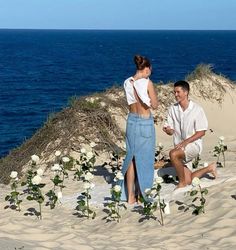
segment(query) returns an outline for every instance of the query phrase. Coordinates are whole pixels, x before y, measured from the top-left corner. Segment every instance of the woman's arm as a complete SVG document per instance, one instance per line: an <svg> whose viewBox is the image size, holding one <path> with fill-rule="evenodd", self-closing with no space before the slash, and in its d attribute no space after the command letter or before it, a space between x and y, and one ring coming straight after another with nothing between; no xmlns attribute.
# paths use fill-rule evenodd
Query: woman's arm
<svg viewBox="0 0 236 250"><path fill-rule="evenodd" d="M148 92L151 102L151 106L153 109L157 109L158 105L157 95L155 89L151 80L149 80L148 85Z"/></svg>

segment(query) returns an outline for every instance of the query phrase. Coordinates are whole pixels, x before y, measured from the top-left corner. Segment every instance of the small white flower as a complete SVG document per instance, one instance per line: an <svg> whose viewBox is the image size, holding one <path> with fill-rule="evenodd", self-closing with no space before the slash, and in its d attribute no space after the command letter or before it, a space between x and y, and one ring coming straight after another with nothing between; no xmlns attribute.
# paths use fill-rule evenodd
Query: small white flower
<svg viewBox="0 0 236 250"><path fill-rule="evenodd" d="M209 165L208 162L204 162L203 166L206 167Z"/></svg>
<svg viewBox="0 0 236 250"><path fill-rule="evenodd" d="M88 152L86 155L88 158L89 159L93 158L93 156L94 156L92 152Z"/></svg>
<svg viewBox="0 0 236 250"><path fill-rule="evenodd" d="M151 193L151 189L150 188L146 188L145 190L145 194L148 195Z"/></svg>
<svg viewBox="0 0 236 250"><path fill-rule="evenodd" d="M55 153L55 157L56 155L57 157L61 155L61 151L57 150Z"/></svg>
<svg viewBox="0 0 236 250"><path fill-rule="evenodd" d="M40 167L37 171L37 175L42 176L44 172L45 171L41 168Z"/></svg>
<svg viewBox="0 0 236 250"><path fill-rule="evenodd" d="M68 163L70 160L70 158L66 157L62 157L62 161L65 163Z"/></svg>
<svg viewBox="0 0 236 250"><path fill-rule="evenodd" d="M225 139L224 136L220 136L219 139L222 143Z"/></svg>
<svg viewBox="0 0 236 250"><path fill-rule="evenodd" d="M155 180L156 184L160 184L163 183L163 178L161 177L156 177Z"/></svg>
<svg viewBox="0 0 236 250"><path fill-rule="evenodd" d="M37 185L41 183L42 179L39 175L37 175L33 177L32 180L32 184Z"/></svg>
<svg viewBox="0 0 236 250"><path fill-rule="evenodd" d="M118 171L115 177L115 179L120 180L124 180L124 177L121 171Z"/></svg>
<svg viewBox="0 0 236 250"><path fill-rule="evenodd" d="M121 190L121 186L119 185L115 185L113 188L114 191L116 192L120 192Z"/></svg>
<svg viewBox="0 0 236 250"><path fill-rule="evenodd" d="M16 171L12 171L10 175L11 178L13 179L17 178L18 172Z"/></svg>
<svg viewBox="0 0 236 250"><path fill-rule="evenodd" d="M60 165L58 164L54 164L51 168L52 171L61 171L62 169Z"/></svg>
<svg viewBox="0 0 236 250"><path fill-rule="evenodd" d="M57 194L58 199L61 199L63 196L61 191L60 190Z"/></svg>
<svg viewBox="0 0 236 250"><path fill-rule="evenodd" d="M102 102L100 103L101 107L105 107L106 105L106 103L104 102Z"/></svg>
<svg viewBox="0 0 236 250"><path fill-rule="evenodd" d="M40 162L39 161L39 157L36 155L32 155L31 158L32 161L36 163Z"/></svg>
<svg viewBox="0 0 236 250"><path fill-rule="evenodd" d="M81 151L81 153L84 153L82 154L86 153L86 149L84 148L82 148Z"/></svg>
<svg viewBox="0 0 236 250"><path fill-rule="evenodd" d="M86 172L84 179L85 177L85 180L89 181L93 179L94 177L94 175L92 173L88 172L87 174Z"/></svg>
<svg viewBox="0 0 236 250"><path fill-rule="evenodd" d="M92 96L90 99L91 104L92 102L93 104L95 100Z"/></svg>
<svg viewBox="0 0 236 250"><path fill-rule="evenodd" d="M124 142L123 147L125 150L126 148L126 144Z"/></svg>
<svg viewBox="0 0 236 250"><path fill-rule="evenodd" d="M200 179L198 177L194 177L192 181L192 186L196 187L196 186L200 185Z"/></svg>
<svg viewBox="0 0 236 250"><path fill-rule="evenodd" d="M158 144L159 148L163 148L163 144L161 142Z"/></svg>
<svg viewBox="0 0 236 250"><path fill-rule="evenodd" d="M95 147L97 144L95 142L91 142L90 145L91 148Z"/></svg>

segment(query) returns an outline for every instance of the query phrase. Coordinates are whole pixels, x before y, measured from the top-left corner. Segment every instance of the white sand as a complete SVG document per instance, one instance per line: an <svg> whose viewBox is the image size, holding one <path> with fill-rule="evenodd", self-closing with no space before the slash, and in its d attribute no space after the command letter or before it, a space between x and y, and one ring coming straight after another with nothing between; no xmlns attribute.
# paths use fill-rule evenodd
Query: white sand
<svg viewBox="0 0 236 250"><path fill-rule="evenodd" d="M37 203L24 200L22 206L22 211L18 212L10 209L4 209L8 202L2 201L10 188L2 185L0 197L0 249L33 249L37 250L50 249L77 249L81 250L98 249L106 250L121 249L125 250L146 249L177 249L181 250L186 249L235 249L236 245L236 167L235 163L236 155L236 137L235 132L236 116L232 114L236 111L236 104L232 101L236 99L236 91L230 91L226 96L222 106L210 101L205 101L199 98L194 98L205 108L209 121L209 126L214 132L208 132L204 139L204 150L200 162L210 162L216 160L212 155L212 149L216 144L219 136L224 136L229 149L226 153L226 168L219 170L219 178L215 180L203 179L202 185L208 187L209 193L206 197L206 213L198 216L194 216L191 209L185 212L180 209L182 203L190 204L190 199L184 191L191 189L190 187L178 192L173 192L174 184L163 184L162 196L170 202L171 215L164 215L165 226L161 226L159 222L160 217L158 211L156 215L158 220L148 220L140 221L141 217L138 208L130 208L126 211L121 211L122 217L120 223L112 222L108 223L103 219L106 215L103 205L104 197L110 198L109 185L106 181L109 175L108 171L97 170L95 181L96 187L92 193L92 202L98 216L93 220L88 220L75 215L76 198L80 191L78 183L71 180L66 180L66 186L62 202L53 211L48 207L43 206L43 220L38 220L35 215L26 215L27 209L32 208L38 209ZM166 149L171 147L171 138L161 133L161 125L157 129L157 136L158 142L162 142ZM49 183L49 173L45 174L44 180Z"/></svg>

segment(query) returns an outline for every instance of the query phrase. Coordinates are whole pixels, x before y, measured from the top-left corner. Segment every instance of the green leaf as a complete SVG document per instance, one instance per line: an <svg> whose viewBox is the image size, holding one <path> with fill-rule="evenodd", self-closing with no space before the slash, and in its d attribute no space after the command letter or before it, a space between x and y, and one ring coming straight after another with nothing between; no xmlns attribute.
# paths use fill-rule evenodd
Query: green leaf
<svg viewBox="0 0 236 250"><path fill-rule="evenodd" d="M197 190L193 190L190 192L190 196L193 196L197 194L199 192Z"/></svg>
<svg viewBox="0 0 236 250"><path fill-rule="evenodd" d="M27 196L27 200L31 201L35 199L31 196Z"/></svg>
<svg viewBox="0 0 236 250"><path fill-rule="evenodd" d="M198 198L199 197L195 197L192 201L193 202L195 202Z"/></svg>
<svg viewBox="0 0 236 250"><path fill-rule="evenodd" d="M208 190L206 189L204 189L203 192L206 196L208 194Z"/></svg>
<svg viewBox="0 0 236 250"><path fill-rule="evenodd" d="M5 201L8 201L11 197L12 196L8 195L5 197Z"/></svg>

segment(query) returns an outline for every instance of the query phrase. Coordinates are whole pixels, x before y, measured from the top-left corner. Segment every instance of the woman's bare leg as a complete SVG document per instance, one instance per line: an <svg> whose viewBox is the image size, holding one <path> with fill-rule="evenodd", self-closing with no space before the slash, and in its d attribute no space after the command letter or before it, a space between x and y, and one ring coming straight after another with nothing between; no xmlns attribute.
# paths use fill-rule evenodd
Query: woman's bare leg
<svg viewBox="0 0 236 250"><path fill-rule="evenodd" d="M135 169L133 160L132 159L131 163L128 168L126 175L126 179L128 195L128 203L131 204L135 203L136 199L135 198L134 185L135 187Z"/></svg>

